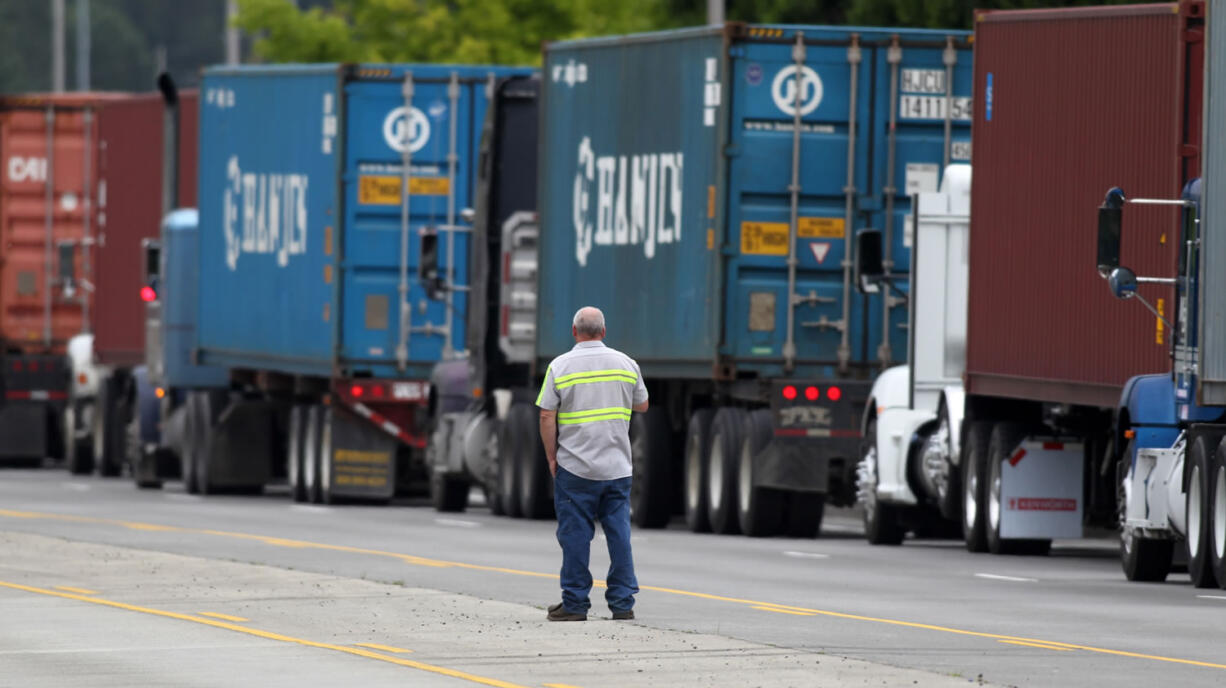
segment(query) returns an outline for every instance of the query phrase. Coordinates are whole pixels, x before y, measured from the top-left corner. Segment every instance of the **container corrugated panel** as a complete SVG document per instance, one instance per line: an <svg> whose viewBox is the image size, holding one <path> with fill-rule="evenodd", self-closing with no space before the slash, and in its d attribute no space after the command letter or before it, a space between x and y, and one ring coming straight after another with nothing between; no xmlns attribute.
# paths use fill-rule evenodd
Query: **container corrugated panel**
<svg viewBox="0 0 1226 688"><path fill-rule="evenodd" d="M1223 137L1226 133L1220 126L1206 129L1202 154L1204 162L1204 183L1201 203L1202 211L1200 275L1201 284L1199 362L1201 388L1199 392L1201 404L1226 405L1226 141ZM1206 9L1207 47L1205 79L1206 122L1226 123L1226 8L1209 4Z"/></svg>
<svg viewBox="0 0 1226 688"><path fill-rule="evenodd" d="M57 278L59 271L58 244L75 243L75 277L93 282L96 254L80 245L85 238L98 236L92 210L98 199L97 111L107 103L126 99L122 94L90 93L80 94L7 96L0 99L0 224L0 338L3 348L31 352L62 352L68 339L87 328L93 303L88 291L79 287L69 294Z"/></svg>
<svg viewBox="0 0 1226 688"><path fill-rule="evenodd" d="M866 376L875 367L884 324L881 296L864 297L844 289L845 242L863 227L888 229L896 271L909 269L910 241L904 226L911 191L935 190L943 162L969 157L971 53L966 32L819 27L730 25L724 29L699 29L559 43L546 47L542 136L542 223L538 355L543 362L570 347L570 317L579 306L596 305L606 310L611 343L632 352L654 374L699 378L719 374L782 375L788 300L787 268L793 159L799 166L796 335L797 375L831 375L841 341L839 324L847 307L850 359ZM905 308L894 304L887 332L897 359L906 351ZM799 146L793 143L799 109Z"/></svg>
<svg viewBox="0 0 1226 688"><path fill-rule="evenodd" d="M970 393L1053 402L1112 406L1130 376L1169 371L1169 332L1140 305L1116 301L1096 270L1096 210L1108 188L1120 185L1130 197L1178 198L1184 183L1198 174L1201 107L1201 3L1030 11L984 12L977 15L975 49L976 98L968 319L967 383ZM1121 260L1142 275L1170 277L1175 271L1178 212L1167 208L1128 207ZM1148 285L1141 292L1170 316L1175 302L1170 288Z"/></svg>
<svg viewBox="0 0 1226 688"><path fill-rule="evenodd" d="M447 350L464 350L468 234L447 231L448 225L461 226L460 211L471 206L480 133L490 86L497 77L532 73L526 69L437 65L375 65L350 68L333 65L215 68L206 72L201 99L200 146L200 305L198 339L203 362L222 366L318 376L424 377ZM418 274L421 232L439 231L439 262L445 276L450 266L454 286L449 309L446 298L431 298ZM402 156L406 148L410 156L408 257L402 261ZM406 317L406 365L397 360L402 314ZM401 306L399 289L402 262L408 274L408 297ZM412 81L411 102L406 104L405 77ZM454 179L448 165L454 155Z"/></svg>
<svg viewBox="0 0 1226 688"><path fill-rule="evenodd" d="M97 121L100 145L99 174L100 193L97 220L100 236L105 237L96 249L98 259L94 299L96 312L94 350L99 362L115 365L135 365L143 360L145 340L144 328L145 308L138 294L142 285L141 240L158 236L162 213L163 100L160 94L145 94L109 104L99 110ZM195 91L180 92L179 116L180 136L178 163L178 207L195 206L197 96Z"/></svg>

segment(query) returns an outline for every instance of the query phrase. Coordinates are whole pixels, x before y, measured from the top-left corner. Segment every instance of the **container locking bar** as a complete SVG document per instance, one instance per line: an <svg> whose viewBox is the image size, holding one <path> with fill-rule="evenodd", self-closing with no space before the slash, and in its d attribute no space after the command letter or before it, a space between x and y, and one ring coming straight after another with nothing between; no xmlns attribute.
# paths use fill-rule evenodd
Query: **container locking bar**
<svg viewBox="0 0 1226 688"><path fill-rule="evenodd" d="M795 65L794 80L792 161L791 182L788 187L790 198L789 244L787 261L788 277L788 300L786 330L786 339L782 350L785 370L790 372L794 369L797 352L795 343L796 273L798 261L796 249L798 229L800 182L800 139L802 123L802 105L804 100L806 84L805 73L805 60L806 50L803 40L803 32L797 32L792 54Z"/></svg>
<svg viewBox="0 0 1226 688"><path fill-rule="evenodd" d="M897 36L894 36L887 51L887 62L890 66L890 100L888 134L886 176L882 191L885 203L885 222L883 266L887 275L893 272L892 250L894 243L894 203L897 190L895 185L897 150L898 87L900 66L902 59L902 49ZM882 339L877 352L882 369L889 367L892 361L892 348L890 342L890 330L891 310L898 302L892 299L888 290L883 292L882 323Z"/></svg>
<svg viewBox="0 0 1226 688"><path fill-rule="evenodd" d="M850 343L850 319L852 271L854 263L852 254L853 248L852 235L856 192L855 181L855 163L858 87L858 75L862 57L858 34L852 34L850 44L847 51L847 58L850 69L847 163L847 174L846 183L843 190L845 195L843 279L842 298L841 339L837 354L839 373L847 373L850 367L851 350Z"/></svg>
<svg viewBox="0 0 1226 688"><path fill-rule="evenodd" d="M397 369L403 371L407 365L412 312L409 302L409 279L408 274L410 243L410 230L409 226L411 186L410 182L412 155L410 144L412 133L409 129L411 118L414 85L411 71L406 71L402 87L405 115L405 129L403 137L401 155L401 184L402 188L401 201L401 249L399 282L398 286L399 310L398 342L396 350Z"/></svg>
<svg viewBox="0 0 1226 688"><path fill-rule="evenodd" d="M447 157L448 171L447 226L453 229L456 225L456 171L458 159L457 144L458 109L460 94L459 78L457 72L452 72L447 92L450 106L449 119L449 149ZM454 318L454 292L459 289L455 283L455 257L456 231L446 231L447 255L445 307L443 357L450 358L453 352L452 337Z"/></svg>

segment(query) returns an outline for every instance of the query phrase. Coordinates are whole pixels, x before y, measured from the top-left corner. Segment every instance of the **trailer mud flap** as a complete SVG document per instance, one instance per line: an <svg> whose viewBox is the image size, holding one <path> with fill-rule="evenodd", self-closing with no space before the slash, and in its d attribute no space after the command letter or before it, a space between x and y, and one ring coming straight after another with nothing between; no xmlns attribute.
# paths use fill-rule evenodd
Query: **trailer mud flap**
<svg viewBox="0 0 1226 688"><path fill-rule="evenodd" d="M48 439L48 407L42 403L9 402L8 404L0 404L0 459L11 460L41 460L49 454Z"/></svg>
<svg viewBox="0 0 1226 688"><path fill-rule="evenodd" d="M1000 507L1000 537L1007 539L1031 539L1082 538L1084 445L1080 443L1026 439L1001 464Z"/></svg>
<svg viewBox="0 0 1226 688"><path fill-rule="evenodd" d="M324 459L331 462L331 492L335 497L368 500L387 500L392 498L395 485L395 472L397 440L372 425L363 418L342 407L334 406L330 415L331 425L327 430L330 434L331 441Z"/></svg>
<svg viewBox="0 0 1226 688"><path fill-rule="evenodd" d="M815 442L797 439L787 439L775 438L754 458L761 470L754 473L758 479L755 486L791 491L823 493L827 492L829 484L829 459L820 452Z"/></svg>
<svg viewBox="0 0 1226 688"><path fill-rule="evenodd" d="M272 459L277 449L274 437L276 404L261 400L244 400L233 403L222 412L215 428L209 456L209 482L212 487L223 489L251 489L263 486L272 478Z"/></svg>

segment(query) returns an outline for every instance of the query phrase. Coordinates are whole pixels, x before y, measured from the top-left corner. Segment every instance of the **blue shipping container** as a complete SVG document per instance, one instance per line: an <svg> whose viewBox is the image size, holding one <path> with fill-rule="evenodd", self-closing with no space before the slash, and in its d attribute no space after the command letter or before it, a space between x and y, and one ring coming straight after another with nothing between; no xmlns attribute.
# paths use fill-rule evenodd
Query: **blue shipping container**
<svg viewBox="0 0 1226 688"><path fill-rule="evenodd" d="M200 103L200 302L197 349L200 362L226 367L323 377L427 377L432 364L452 350L463 350L469 239L460 212L472 206L480 134L490 87L498 77L534 73L528 69L479 66L418 65L213 67L205 72ZM436 246L441 290L429 289L433 275L419 275L422 246Z"/></svg>
<svg viewBox="0 0 1226 688"><path fill-rule="evenodd" d="M571 347L569 321L576 308L591 304L605 309L612 344L635 355L648 375L697 378L754 375L832 376L838 370L842 348L849 368L876 369L885 331L895 360L906 359L906 306L893 296L885 314L882 295L864 296L845 286L855 231L870 227L884 230L894 271L905 274L910 264L910 235L906 228L910 194L936 189L944 164L970 158L971 52L968 32L828 27L732 26L557 43L546 47L541 166L541 246L538 359L543 362ZM795 286L789 295L788 256L795 213ZM794 303L794 357L788 347L789 303Z"/></svg>

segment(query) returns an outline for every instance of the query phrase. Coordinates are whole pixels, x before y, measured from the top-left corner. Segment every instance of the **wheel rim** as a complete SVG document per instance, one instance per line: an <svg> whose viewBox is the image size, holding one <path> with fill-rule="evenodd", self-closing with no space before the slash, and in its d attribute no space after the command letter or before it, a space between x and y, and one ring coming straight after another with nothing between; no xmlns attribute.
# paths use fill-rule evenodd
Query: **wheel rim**
<svg viewBox="0 0 1226 688"><path fill-rule="evenodd" d="M701 465L702 459L699 438L695 436L687 452L686 461L686 491L687 509L692 512L696 512L700 507L702 486L701 481Z"/></svg>
<svg viewBox="0 0 1226 688"><path fill-rule="evenodd" d="M942 415L937 432L930 440L940 450L940 470L934 482L937 489L938 497L943 503L947 496L949 491L951 465L948 460L951 455L951 435L948 418Z"/></svg>
<svg viewBox="0 0 1226 688"><path fill-rule="evenodd" d="M708 502L711 509L716 511L722 507L723 486L723 458L722 435L717 434L713 437L708 466Z"/></svg>
<svg viewBox="0 0 1226 688"><path fill-rule="evenodd" d="M1189 554L1194 558L1200 554L1199 549L1201 539L1202 493L1200 474L1201 470L1199 466L1194 466L1191 472L1187 500L1187 516L1188 544Z"/></svg>
<svg viewBox="0 0 1226 688"><path fill-rule="evenodd" d="M1001 517L1001 474L999 462L993 461L991 478L988 505L988 517L991 530L995 533L999 533L999 529Z"/></svg>
<svg viewBox="0 0 1226 688"><path fill-rule="evenodd" d="M752 485L752 454L750 443L747 439L742 445L738 470L738 485L739 507L742 513L748 514L751 508L753 486Z"/></svg>
<svg viewBox="0 0 1226 688"><path fill-rule="evenodd" d="M1215 554L1220 561L1226 554L1226 467L1218 467L1214 492L1213 527Z"/></svg>
<svg viewBox="0 0 1226 688"><path fill-rule="evenodd" d="M964 495L964 520L968 531L974 528L977 518L978 502L977 498L978 484L978 467L974 457L968 454L966 458L967 462L967 477Z"/></svg>
<svg viewBox="0 0 1226 688"><path fill-rule="evenodd" d="M867 448L861 460L859 475L858 495L863 507L866 524L875 521L878 503L877 492L879 481L877 473L877 453L875 444Z"/></svg>

